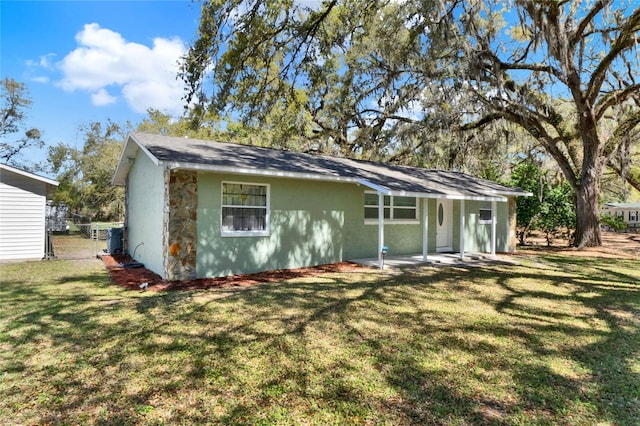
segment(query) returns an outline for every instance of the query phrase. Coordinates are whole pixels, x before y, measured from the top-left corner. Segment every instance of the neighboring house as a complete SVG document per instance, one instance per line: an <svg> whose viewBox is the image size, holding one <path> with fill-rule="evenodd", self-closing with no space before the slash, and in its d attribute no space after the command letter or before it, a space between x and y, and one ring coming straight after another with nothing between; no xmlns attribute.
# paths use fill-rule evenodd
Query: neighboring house
<svg viewBox="0 0 640 426"><path fill-rule="evenodd" d="M126 140L112 183L126 186L126 210L125 229L128 253L164 278L173 280L230 275L309 266L363 258L381 258L381 247L387 246L389 255L421 254L425 260L434 252L457 252L464 256L465 251L496 253L514 251L515 197L530 194L460 173L391 165L240 145L132 132Z"/></svg>
<svg viewBox="0 0 640 426"><path fill-rule="evenodd" d="M640 203L605 203L602 209L603 213L622 217L628 228L640 228Z"/></svg>
<svg viewBox="0 0 640 426"><path fill-rule="evenodd" d="M46 212L46 199L52 196L57 186L58 182L9 166L0 164L0 260L29 259L42 259L45 254Z"/></svg>

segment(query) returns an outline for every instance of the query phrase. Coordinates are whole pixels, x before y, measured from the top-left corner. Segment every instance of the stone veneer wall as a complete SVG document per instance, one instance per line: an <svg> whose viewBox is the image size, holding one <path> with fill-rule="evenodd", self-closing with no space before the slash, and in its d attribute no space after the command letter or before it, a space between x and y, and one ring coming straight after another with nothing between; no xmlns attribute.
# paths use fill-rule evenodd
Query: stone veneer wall
<svg viewBox="0 0 640 426"><path fill-rule="evenodd" d="M164 228L165 235L163 239L165 243L166 269L167 280L183 280L194 279L196 275L197 199L197 172L180 170L170 172L165 198L167 205L165 209L168 213L165 217L167 222Z"/></svg>

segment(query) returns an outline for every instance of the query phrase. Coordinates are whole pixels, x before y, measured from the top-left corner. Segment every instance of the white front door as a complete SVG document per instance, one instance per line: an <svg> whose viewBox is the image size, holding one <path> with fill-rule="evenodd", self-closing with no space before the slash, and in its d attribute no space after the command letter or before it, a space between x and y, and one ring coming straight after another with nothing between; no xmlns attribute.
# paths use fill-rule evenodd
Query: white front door
<svg viewBox="0 0 640 426"><path fill-rule="evenodd" d="M438 252L452 251L452 200L438 199L436 202L436 250Z"/></svg>

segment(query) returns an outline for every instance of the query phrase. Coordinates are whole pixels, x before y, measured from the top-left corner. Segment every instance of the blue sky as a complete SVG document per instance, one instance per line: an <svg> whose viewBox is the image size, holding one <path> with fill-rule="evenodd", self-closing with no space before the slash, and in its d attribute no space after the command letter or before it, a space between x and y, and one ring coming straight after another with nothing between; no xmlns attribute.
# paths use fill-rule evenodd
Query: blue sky
<svg viewBox="0 0 640 426"><path fill-rule="evenodd" d="M123 124L128 120L135 125L145 117L147 108L155 108L171 114L179 114L182 110L183 83L176 79L177 60L195 38L200 16L200 4L184 0L71 1L0 1L0 78L9 77L26 84L32 103L25 125L30 128L35 127L43 131L43 139L49 146L64 142L81 148L83 141L79 126L95 121L104 122L108 119ZM22 159L35 162L46 160L46 149L28 152Z"/></svg>

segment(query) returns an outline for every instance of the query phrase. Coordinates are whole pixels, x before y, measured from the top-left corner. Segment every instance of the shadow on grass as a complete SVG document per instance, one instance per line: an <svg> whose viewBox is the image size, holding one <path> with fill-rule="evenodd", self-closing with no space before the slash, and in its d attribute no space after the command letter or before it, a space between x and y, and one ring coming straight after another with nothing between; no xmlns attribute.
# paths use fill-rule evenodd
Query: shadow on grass
<svg viewBox="0 0 640 426"><path fill-rule="evenodd" d="M132 294L110 291L102 274L59 278L59 286L96 282L95 290L53 294L11 282L1 295L24 304L24 309L6 320L1 342L13 355L3 361L3 370L17 377L28 373L34 382L44 382L36 422L82 421L84 415L97 424L182 422L201 423L294 423L308 419L312 423L355 423L371 421L407 424L571 423L572 418L584 423L632 424L640 415L637 363L640 346L637 318L640 308L638 276L610 268L605 260L567 262L559 255L542 259L552 270L542 273L534 267L432 268L407 269L400 275L333 274L314 279L218 291ZM53 359L34 367L33 350L42 347L55 354ZM8 386L2 393L36 392L25 381ZM547 360L562 359L572 366L569 374Z"/></svg>
<svg viewBox="0 0 640 426"><path fill-rule="evenodd" d="M609 260L561 256L547 257L563 273L544 277L552 286L569 290L560 294L529 287L523 290L507 283L525 279L540 280L541 276L535 269L509 277L502 276L496 281L508 294L494 305L498 312L506 313L516 321L533 319L539 324L526 334L516 333L527 345L531 353L541 357L547 355L577 363L587 373L578 378L556 373L547 365L527 363L517 370L516 377L521 386L519 391L524 400L554 416L571 414L571 407L595 407L600 420L620 424L635 424L640 416L640 376L637 365L640 353L639 321L625 321L625 315L637 319L640 312L640 286L639 277L632 261L627 261L629 274L612 269ZM531 306L521 302L528 299L551 301L557 306L568 304L583 309L583 314L573 311L559 312L551 308ZM539 338L551 334L565 336L567 344L555 344L549 347L546 341ZM514 331L511 327L505 330L493 329L493 334ZM594 342L580 345L572 344L577 339ZM612 309L624 315L622 319L611 314Z"/></svg>

